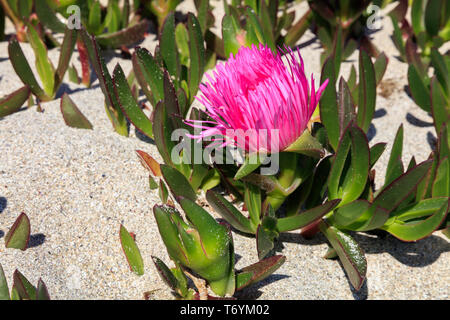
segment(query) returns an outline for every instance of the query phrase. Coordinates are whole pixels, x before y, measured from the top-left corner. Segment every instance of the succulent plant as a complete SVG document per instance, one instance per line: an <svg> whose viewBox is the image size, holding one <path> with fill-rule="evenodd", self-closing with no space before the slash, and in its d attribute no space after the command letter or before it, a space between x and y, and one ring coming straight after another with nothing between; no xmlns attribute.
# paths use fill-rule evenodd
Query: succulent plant
<svg viewBox="0 0 450 320"><path fill-rule="evenodd" d="M439 49L442 45L450 40L450 6L446 1L436 0L438 1L414 0L411 7L411 26L406 18L408 5L407 1L401 1L397 7L390 14L394 28L393 40L403 60L409 64L407 74L410 92L417 105L426 111L440 114L437 119L434 115L434 120L444 122L448 119L450 112L450 83L448 76L450 65L450 53L441 54ZM433 70L434 77L430 77L431 69ZM440 128L436 128L438 134ZM440 109L433 112L433 109Z"/></svg>
<svg viewBox="0 0 450 320"><path fill-rule="evenodd" d="M9 290L6 278L1 263L0 266L0 300L50 300L50 298L46 285L40 278L36 287L31 284L22 273L21 273L16 269L13 275L13 285L10 293Z"/></svg>
<svg viewBox="0 0 450 320"><path fill-rule="evenodd" d="M339 60L335 60L337 64L346 59L358 48L363 48L370 56L377 57L379 53L378 49L371 42L368 35L367 28L370 17L374 12L370 10L374 1L379 5L387 5L384 2L367 0L363 1L351 1L347 0L337 1L320 0L318 1L308 1L310 8L314 14L311 20L313 29L317 35L325 49L321 56L322 63L330 56L337 52Z"/></svg>
<svg viewBox="0 0 450 320"><path fill-rule="evenodd" d="M9 43L8 47L9 57L15 71L25 86L0 100L0 116L4 116L18 111L29 97L32 93L37 99L38 105L40 101L49 101L54 99L57 92L63 81L64 76L69 64L75 45L77 34L76 30L66 29L59 60L57 68L54 67L47 54L47 48L39 36L36 29L33 25L29 24L27 28L27 36L35 55L36 61L36 68L43 85L43 89L39 84L34 76L32 71L17 39L13 37Z"/></svg>
<svg viewBox="0 0 450 320"><path fill-rule="evenodd" d="M224 225L220 224L206 211L194 202L186 198L179 197L178 200L189 221L185 222L178 211L170 206L154 206L154 212L161 236L170 256L178 267L176 268L181 272L185 269L195 273L200 278L206 280L214 293L220 296L232 296L236 290L266 277L276 270L284 261L284 257L279 256L269 260L259 262L258 267L254 266L247 269L243 272L236 273L234 269L234 253L232 236L230 230ZM161 274L167 274L167 267L164 273L159 266ZM161 265L161 261L154 261L157 266ZM262 267L264 270L256 270Z"/></svg>
<svg viewBox="0 0 450 320"><path fill-rule="evenodd" d="M286 3L271 0L269 1L262 0L256 1L232 1L230 5L224 1L225 15L222 21L222 34L223 46L225 58L229 57L231 53L236 54L241 46L245 46L258 45L262 43L268 46L276 53L277 46L293 46L308 28L311 16L311 11L307 11L299 21L294 24L295 16L295 12L288 12ZM280 10L281 14L277 15Z"/></svg>

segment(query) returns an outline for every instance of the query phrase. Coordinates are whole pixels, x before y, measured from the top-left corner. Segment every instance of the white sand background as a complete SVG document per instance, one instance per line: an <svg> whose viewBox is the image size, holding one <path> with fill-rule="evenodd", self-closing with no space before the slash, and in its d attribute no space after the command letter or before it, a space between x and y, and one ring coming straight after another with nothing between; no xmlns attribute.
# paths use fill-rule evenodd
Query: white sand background
<svg viewBox="0 0 450 320"><path fill-rule="evenodd" d="M153 216L152 207L160 202L157 193L149 189L147 172L142 168L135 153L136 149L144 150L160 161L155 145L137 138L133 127L129 139L114 133L104 110L104 98L96 80L91 89L69 83L66 76L65 89L94 126L94 130L73 129L65 125L59 109L59 99L43 104L44 113L38 113L34 107L0 119L0 239L0 260L11 286L13 271L17 268L34 284L42 276L53 299L143 299L143 292L150 291L150 299L172 299L169 288L160 279L151 260L152 254L170 263ZM277 272L262 282L237 294L243 299L448 299L450 291L450 243L439 231L418 243L403 243L388 235L384 239L374 235L356 234L355 238L366 253L368 264L367 281L359 293L352 289L339 262L322 259L328 247L325 238L320 235L311 240L304 240L297 232L282 235L283 247L282 254L287 255L287 261ZM435 136L431 117L417 107L405 92L407 65L395 58L398 54L391 41L392 26L389 18L382 18L382 29L373 34L374 44L391 59L383 81L384 93L377 96L377 116L373 122L371 145L378 142L388 142L387 150L377 165L377 182L382 183L391 144L399 125L404 124L404 162L408 163L413 154L419 163L427 158L431 150L429 142ZM118 232L121 223L137 235L137 242L144 259L146 275L139 277L130 272L119 241ZM24 252L4 247L4 236L21 211L30 216L32 231L31 247ZM0 97L23 86L8 60L7 42L0 42ZM301 50L308 74L314 72L317 82L320 76L320 43L309 30L297 43L306 44ZM234 234L238 269L257 261L255 240ZM131 68L131 61L120 59L119 55L108 52L108 66L111 71L118 61L127 73ZM351 64L357 64L357 52L342 67L342 74L347 77ZM153 51L155 44L155 34L150 34L141 45ZM223 13L221 1L213 1L218 25ZM28 44L21 45L34 69L34 57ZM186 1L178 8L183 12L194 10L192 1ZM297 18L307 9L306 2L292 8L298 12ZM53 62L57 62L59 50L54 48L49 54ZM77 52L72 59L78 68Z"/></svg>

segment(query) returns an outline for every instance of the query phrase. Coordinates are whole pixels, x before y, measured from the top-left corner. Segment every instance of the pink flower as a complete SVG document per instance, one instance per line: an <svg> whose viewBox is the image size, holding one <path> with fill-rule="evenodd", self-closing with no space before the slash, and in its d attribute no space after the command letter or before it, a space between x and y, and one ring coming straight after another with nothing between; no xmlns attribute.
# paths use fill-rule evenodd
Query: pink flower
<svg viewBox="0 0 450 320"><path fill-rule="evenodd" d="M313 113L328 82L327 79L315 93L314 79L311 74L311 88L305 75L303 61L298 50L296 55L290 48L286 48L287 65L283 64L281 51L274 55L269 47L260 44L259 48L254 45L250 48L242 46L234 58L232 54L226 63L218 64L213 76L207 75L209 83L201 84L200 88L202 95L196 98L206 107L205 111L212 120L200 122L194 121L186 121L193 127L202 129L201 134L190 136L199 139L214 136L222 137L212 140L221 142L223 146L230 144L237 146L249 152L264 152L273 153L285 150L302 135ZM243 134L246 138L242 141Z"/></svg>

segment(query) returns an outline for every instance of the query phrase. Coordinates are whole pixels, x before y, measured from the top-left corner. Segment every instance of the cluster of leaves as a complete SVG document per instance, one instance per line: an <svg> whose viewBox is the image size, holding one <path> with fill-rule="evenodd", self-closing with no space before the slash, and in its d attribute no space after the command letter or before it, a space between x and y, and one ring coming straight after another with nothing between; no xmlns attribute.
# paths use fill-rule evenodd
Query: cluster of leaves
<svg viewBox="0 0 450 320"><path fill-rule="evenodd" d="M8 286L7 281L2 267L0 263L0 300L51 300L46 286L42 279L39 279L36 287L32 285L22 273L16 269L13 274L13 284L10 293Z"/></svg>
<svg viewBox="0 0 450 320"><path fill-rule="evenodd" d="M16 270L13 275L13 283L11 291L10 293L1 263L0 266L0 300L50 300L50 298L46 285L40 278L36 287L31 284L23 274ZM25 213L21 213L9 230L5 237L5 247L10 248L19 249L23 251L27 249L30 238L30 233L31 229L29 217Z"/></svg>
<svg viewBox="0 0 450 320"><path fill-rule="evenodd" d="M390 14L394 27L393 41L399 51L401 58L409 64L407 74L410 92L417 105L424 110L433 114L437 134L439 135L441 124L450 118L450 82L448 78L450 67L450 53L442 54L439 50L442 45L450 40L450 5L446 0L430 1L414 0L412 4L410 14L411 26L407 18L408 1L401 1L397 7ZM433 75L430 77L431 69Z"/></svg>

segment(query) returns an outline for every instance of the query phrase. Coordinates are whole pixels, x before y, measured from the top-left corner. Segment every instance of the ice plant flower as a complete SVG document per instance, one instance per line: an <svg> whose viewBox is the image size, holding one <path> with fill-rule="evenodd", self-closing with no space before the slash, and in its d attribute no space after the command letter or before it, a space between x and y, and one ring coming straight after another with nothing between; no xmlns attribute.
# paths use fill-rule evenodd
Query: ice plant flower
<svg viewBox="0 0 450 320"><path fill-rule="evenodd" d="M208 137L218 137L212 141L219 141L223 146L231 144L251 153L256 152L276 153L288 149L304 132L313 113L327 84L328 80L323 83L316 92L313 74L309 84L304 69L304 63L299 51L294 52L286 46L284 52L280 49L275 56L269 47L260 44L259 46L241 47L235 56L231 55L227 62L218 65L212 76L206 75L209 82L200 86L201 95L196 97L206 108L205 112L212 119L203 122L187 121L191 126L202 129L200 133L189 137L200 139ZM286 64L282 60L285 52ZM241 141L244 134L245 140Z"/></svg>

